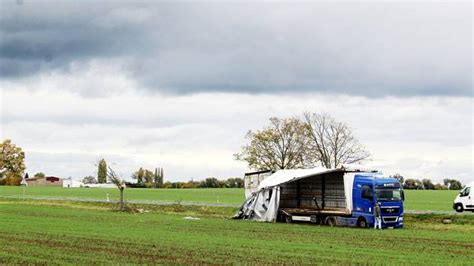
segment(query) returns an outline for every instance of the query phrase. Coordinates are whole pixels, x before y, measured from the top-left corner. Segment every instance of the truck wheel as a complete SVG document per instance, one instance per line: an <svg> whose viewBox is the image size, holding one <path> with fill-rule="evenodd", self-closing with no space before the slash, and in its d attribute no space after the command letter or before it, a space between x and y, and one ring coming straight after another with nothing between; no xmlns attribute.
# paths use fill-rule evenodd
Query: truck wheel
<svg viewBox="0 0 474 266"><path fill-rule="evenodd" d="M357 227L362 228L367 228L368 225L366 219L362 217L360 217L357 221Z"/></svg>
<svg viewBox="0 0 474 266"><path fill-rule="evenodd" d="M292 223L292 217L289 215L284 215L284 222L287 223Z"/></svg>
<svg viewBox="0 0 474 266"><path fill-rule="evenodd" d="M463 208L462 204L456 204L455 208L456 212L463 212Z"/></svg>
<svg viewBox="0 0 474 266"><path fill-rule="evenodd" d="M326 225L331 226L331 227L336 226L336 220L335 218L330 216L331 217L327 217L325 223Z"/></svg>

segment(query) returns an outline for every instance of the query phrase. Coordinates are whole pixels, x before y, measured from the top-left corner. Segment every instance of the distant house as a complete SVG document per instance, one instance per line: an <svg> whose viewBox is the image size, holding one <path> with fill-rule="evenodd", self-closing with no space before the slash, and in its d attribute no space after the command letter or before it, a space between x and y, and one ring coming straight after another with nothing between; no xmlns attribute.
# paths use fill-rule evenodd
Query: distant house
<svg viewBox="0 0 474 266"><path fill-rule="evenodd" d="M27 178L26 181L29 187L30 186L63 186L63 181L61 178L52 176L46 176L44 177L38 176L35 177Z"/></svg>
<svg viewBox="0 0 474 266"><path fill-rule="evenodd" d="M69 178L63 179L63 187L65 187L74 188L83 187L84 185L81 181L73 180L70 176Z"/></svg>

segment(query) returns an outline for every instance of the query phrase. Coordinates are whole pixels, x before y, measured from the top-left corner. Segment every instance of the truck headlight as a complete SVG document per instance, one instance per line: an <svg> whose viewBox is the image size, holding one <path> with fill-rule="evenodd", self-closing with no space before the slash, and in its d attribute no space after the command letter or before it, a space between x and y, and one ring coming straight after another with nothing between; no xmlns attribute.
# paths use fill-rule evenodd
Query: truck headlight
<svg viewBox="0 0 474 266"><path fill-rule="evenodd" d="M403 222L403 216L399 217L398 221L401 222Z"/></svg>

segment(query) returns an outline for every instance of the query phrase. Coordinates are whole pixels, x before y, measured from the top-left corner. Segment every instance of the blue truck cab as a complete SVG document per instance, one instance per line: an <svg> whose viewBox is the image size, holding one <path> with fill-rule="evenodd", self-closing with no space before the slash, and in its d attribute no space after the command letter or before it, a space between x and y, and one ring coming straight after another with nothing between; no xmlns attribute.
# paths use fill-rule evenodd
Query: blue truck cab
<svg viewBox="0 0 474 266"><path fill-rule="evenodd" d="M398 180L393 178L380 178L368 175L355 175L352 194L353 200L352 218L366 223L365 226L372 227L374 226L375 220L374 211L376 203L380 204L382 223L382 228L403 228L404 202L404 192Z"/></svg>

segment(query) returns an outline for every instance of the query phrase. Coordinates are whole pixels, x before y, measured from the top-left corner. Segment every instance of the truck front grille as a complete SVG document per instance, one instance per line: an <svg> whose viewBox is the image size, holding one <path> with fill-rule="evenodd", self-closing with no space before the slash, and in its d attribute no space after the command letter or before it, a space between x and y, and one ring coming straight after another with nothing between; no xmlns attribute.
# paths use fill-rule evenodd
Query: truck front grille
<svg viewBox="0 0 474 266"><path fill-rule="evenodd" d="M396 216L392 216L390 217L382 217L382 218L385 224L386 223L396 223L398 219L398 217Z"/></svg>
<svg viewBox="0 0 474 266"><path fill-rule="evenodd" d="M382 214L397 214L399 213L399 209L401 209L397 206L391 207L386 206L388 207L381 207L381 210Z"/></svg>

